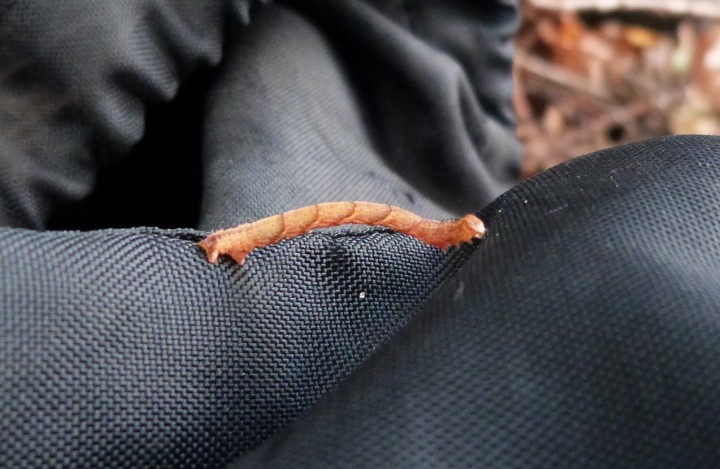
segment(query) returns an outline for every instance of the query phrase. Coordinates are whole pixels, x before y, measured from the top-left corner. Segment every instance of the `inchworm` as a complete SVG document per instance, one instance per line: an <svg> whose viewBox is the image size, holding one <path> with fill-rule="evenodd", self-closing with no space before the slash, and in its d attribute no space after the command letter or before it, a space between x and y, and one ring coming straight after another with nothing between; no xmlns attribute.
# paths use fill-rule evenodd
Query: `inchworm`
<svg viewBox="0 0 720 469"><path fill-rule="evenodd" d="M474 215L470 214L457 219L442 221L429 220L400 208L388 205L365 202L333 202L313 205L286 212L232 228L214 232L198 244L206 251L209 262L215 263L220 255L229 254L238 264L242 265L247 255L254 249L267 246L284 239L291 238L304 234L313 229L348 224L362 224L386 227L413 237L444 250L450 246L457 246L464 242L468 243L485 235L484 223Z"/></svg>

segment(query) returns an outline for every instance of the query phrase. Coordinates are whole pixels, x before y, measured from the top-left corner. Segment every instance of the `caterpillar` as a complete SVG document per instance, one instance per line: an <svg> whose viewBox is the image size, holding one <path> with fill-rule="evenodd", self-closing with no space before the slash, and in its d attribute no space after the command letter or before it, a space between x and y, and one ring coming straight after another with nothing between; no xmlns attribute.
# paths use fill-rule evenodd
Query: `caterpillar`
<svg viewBox="0 0 720 469"><path fill-rule="evenodd" d="M234 228L214 232L198 244L206 252L209 262L216 263L219 255L228 255L242 266L246 257L252 250L270 245L284 239L296 237L316 228L330 227L348 224L361 224L386 227L413 237L421 241L445 250L449 247L471 242L484 236L486 230L483 223L476 215L469 214L457 219L442 221L430 220L395 206L365 202L332 202L308 206L268 217L257 221L240 225Z"/></svg>

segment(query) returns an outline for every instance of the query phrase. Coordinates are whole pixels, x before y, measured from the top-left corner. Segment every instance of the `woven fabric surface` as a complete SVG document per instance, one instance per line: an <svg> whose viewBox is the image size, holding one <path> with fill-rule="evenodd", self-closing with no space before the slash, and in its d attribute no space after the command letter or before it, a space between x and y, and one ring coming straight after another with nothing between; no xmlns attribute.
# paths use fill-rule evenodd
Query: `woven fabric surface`
<svg viewBox="0 0 720 469"><path fill-rule="evenodd" d="M199 233L147 229L41 233L0 228L0 320L1 328L0 407L0 459L3 467L220 467L296 417L322 394L347 375L366 355L394 334L468 254L466 249L447 256L410 238L386 230L317 234L290 240L254 254L242 268L224 259L217 268L209 263L196 243Z"/></svg>
<svg viewBox="0 0 720 469"><path fill-rule="evenodd" d="M417 2L412 9L396 10L394 2L333 1L331 19L316 5L288 2L145 0L83 2L83 0L29 1L0 3L0 401L0 466L11 467L222 467L294 419L400 329L468 254L468 249L445 255L417 241L386 230L360 229L316 233L253 253L242 269L225 260L213 267L196 244L208 231L311 203L355 199L389 203L441 218L487 202L512 184L520 154L509 117L510 37L517 22L517 7L501 2L464 16L464 1L428 17L433 2ZM463 40L448 47L443 31L465 24ZM466 56L462 51L478 49L473 38L480 32L489 39L481 54ZM463 175L462 184L443 189L447 172ZM489 22L480 14L497 8L509 14ZM390 126L377 102L394 109ZM373 41L373 51L358 50L358 43ZM414 57L413 63L392 61L405 55ZM393 94L406 87L411 94Z"/></svg>
<svg viewBox="0 0 720 469"><path fill-rule="evenodd" d="M281 1L277 2L148 0L82 2L0 1L0 466L6 467L309 467L713 466L718 464L718 251L718 138L671 137L603 152L554 169L495 198L513 185L520 156L511 116L511 36L518 23L515 2ZM312 233L253 252L242 268L224 258L215 267L195 244L209 231L311 203L353 199L389 203L437 218L479 210L491 231L481 243L444 253L406 236L378 228L335 229Z"/></svg>
<svg viewBox="0 0 720 469"><path fill-rule="evenodd" d="M720 186L720 137L669 137L600 152L550 170L504 194L481 212L490 232L460 271L442 288L404 330L302 418L237 463L235 467L325 467L712 467L720 462L720 276L720 213L715 198Z"/></svg>

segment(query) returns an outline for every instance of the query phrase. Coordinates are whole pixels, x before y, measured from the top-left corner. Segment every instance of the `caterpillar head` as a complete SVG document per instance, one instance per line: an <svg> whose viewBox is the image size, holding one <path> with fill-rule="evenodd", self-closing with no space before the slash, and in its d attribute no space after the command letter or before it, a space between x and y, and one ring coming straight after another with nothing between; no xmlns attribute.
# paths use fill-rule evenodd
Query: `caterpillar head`
<svg viewBox="0 0 720 469"><path fill-rule="evenodd" d="M476 215L468 214L460 219L458 225L458 242L465 242L469 243L476 239L480 239L484 237L486 230L483 222Z"/></svg>

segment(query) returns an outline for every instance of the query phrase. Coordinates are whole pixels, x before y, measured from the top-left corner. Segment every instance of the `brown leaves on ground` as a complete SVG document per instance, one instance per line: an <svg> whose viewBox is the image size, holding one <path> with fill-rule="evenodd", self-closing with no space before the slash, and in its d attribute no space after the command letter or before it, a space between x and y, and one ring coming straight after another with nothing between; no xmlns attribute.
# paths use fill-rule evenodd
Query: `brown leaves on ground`
<svg viewBox="0 0 720 469"><path fill-rule="evenodd" d="M524 21L516 40L515 79L515 106L518 117L518 134L526 149L523 170L525 178L573 157L604 148L660 135L693 133L720 134L720 20L697 17L686 17L655 12L644 14L581 13L566 10L540 9L524 1Z"/></svg>

